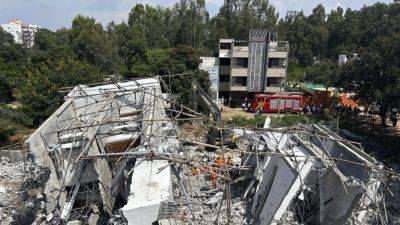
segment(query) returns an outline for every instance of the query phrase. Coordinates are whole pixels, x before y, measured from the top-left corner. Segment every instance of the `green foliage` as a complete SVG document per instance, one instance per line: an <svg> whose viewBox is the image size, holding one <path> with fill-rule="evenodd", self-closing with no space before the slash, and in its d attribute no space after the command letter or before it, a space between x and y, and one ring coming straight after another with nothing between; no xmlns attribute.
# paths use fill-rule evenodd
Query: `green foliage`
<svg viewBox="0 0 400 225"><path fill-rule="evenodd" d="M400 107L400 34L395 34L390 36L382 37L377 38L369 47L360 51L359 58L344 66L340 79L341 86L347 91L355 93L355 98L361 101L367 105L375 104L379 106L381 116L385 122L387 112L391 109Z"/></svg>
<svg viewBox="0 0 400 225"><path fill-rule="evenodd" d="M306 72L306 68L304 67L298 67L292 66L288 68L287 74L288 72L287 77L288 82L294 82L303 80L305 76Z"/></svg>
<svg viewBox="0 0 400 225"><path fill-rule="evenodd" d="M34 123L33 122L32 118L27 115L23 110L19 109L14 109L5 105L0 105L0 118L8 120L13 121L24 126L30 126Z"/></svg>
<svg viewBox="0 0 400 225"><path fill-rule="evenodd" d="M312 117L304 115L298 114L294 114L292 115L285 115L281 117L273 117L271 120L271 122L270 127L274 128L281 127L291 127L296 126L300 124L308 124L317 122Z"/></svg>
<svg viewBox="0 0 400 225"><path fill-rule="evenodd" d="M224 38L233 38L241 40L245 40L248 39L248 33L250 29L275 29L276 23L278 19L278 15L276 12L274 7L270 4L268 0L236 0L232 1L224 1L224 3L221 7L218 14L210 20L209 27L209 41L207 46L211 49L215 49L218 44L219 39Z"/></svg>
<svg viewBox="0 0 400 225"><path fill-rule="evenodd" d="M14 123L8 120L0 119L0 145L3 144L8 143L8 139L10 136L15 134L15 130L12 125Z"/></svg>
<svg viewBox="0 0 400 225"><path fill-rule="evenodd" d="M90 63L99 67L104 71L111 72L118 68L117 63L119 59L116 46L103 28L101 24L96 22L95 19L81 16L77 16L73 21L69 36L70 38L72 48L76 54L79 59Z"/></svg>
<svg viewBox="0 0 400 225"><path fill-rule="evenodd" d="M286 114L281 117L272 117L271 123L270 126L273 127L290 127L297 126L301 124L321 124L328 125L335 124L336 120L333 116L329 111L329 109L326 109L323 115L314 115L292 114Z"/></svg>
<svg viewBox="0 0 400 225"><path fill-rule="evenodd" d="M61 87L73 86L74 85L90 83L97 81L102 81L103 77L99 75L99 72L93 65L72 59L67 58L62 60L49 61L39 64L35 70L31 71L27 74L26 81L20 84L14 94L18 101L23 104L23 109L27 114L33 118L34 124L39 124L43 121L56 110L63 100L63 94L58 92Z"/></svg>
<svg viewBox="0 0 400 225"><path fill-rule="evenodd" d="M189 103L191 98L190 83L196 78L207 92L209 88L208 75L197 69L200 55L211 55L216 53L219 38L247 39L249 29L258 28L277 30L281 40L287 40L290 44L290 56L288 74L288 81L303 80L341 88L355 93L357 99L368 104L377 103L385 110L399 105L399 59L400 4L396 3L385 4L379 3L356 10L338 8L327 13L322 5L317 5L309 16L302 12L290 13L280 20L273 6L266 0L238 0L224 1L217 15L211 18L205 7L205 0L181 0L172 7L164 8L138 4L134 6L128 16L128 21L117 24L112 22L105 28L93 18L82 16L75 16L71 28L64 28L54 31L43 29L36 32L34 49L23 49L19 44L15 44L11 35L0 29L0 103L6 103L16 100L22 103L26 119L19 120L15 116L7 119L30 126L37 125L53 112L63 100L63 95L57 91L62 87L102 81L106 74L118 73L124 78L150 77L155 75L184 74L186 75L166 78L167 86L171 88L173 93L181 95L183 103ZM359 59L354 60L340 70L335 63L339 54L353 55L359 53ZM252 121L253 125L258 125L258 121Z"/></svg>
<svg viewBox="0 0 400 225"><path fill-rule="evenodd" d="M331 87L336 87L338 83L339 75L339 68L337 62L331 61L325 61L311 67L306 68L305 71L305 75L303 79L302 80L314 83L321 84L322 84L328 88Z"/></svg>
<svg viewBox="0 0 400 225"><path fill-rule="evenodd" d="M14 41L13 36L9 33L3 30L4 29L0 27L0 44L10 44L14 43Z"/></svg>

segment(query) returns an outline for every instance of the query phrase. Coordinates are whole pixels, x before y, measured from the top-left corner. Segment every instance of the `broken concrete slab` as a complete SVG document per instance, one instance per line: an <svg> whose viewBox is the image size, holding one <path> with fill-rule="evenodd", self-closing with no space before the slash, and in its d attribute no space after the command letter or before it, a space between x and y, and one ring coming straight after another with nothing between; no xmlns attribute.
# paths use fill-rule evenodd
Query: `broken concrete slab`
<svg viewBox="0 0 400 225"><path fill-rule="evenodd" d="M365 210L356 209L359 204L366 206L370 204L370 199L377 194L377 188L380 182L370 175L376 173L363 167L362 162L374 166L377 162L357 147L347 142L325 128L314 124L314 129L321 135L312 135L307 139L299 135L284 134L268 132L263 136L263 143L269 143L267 151L275 153L270 156L261 157L259 164L260 173L255 173L258 182L253 201L252 212L255 224L277 224L291 207L300 207L304 213L294 212L299 220L318 224L345 224L353 210L357 211L356 216L361 222ZM320 200L310 202L310 198ZM303 204L308 205L305 209ZM339 156L341 160L337 160Z"/></svg>
<svg viewBox="0 0 400 225"><path fill-rule="evenodd" d="M167 167L158 173L158 169L169 165L167 160L154 160L152 161L144 161L136 167L132 177L132 183L130 188L131 194L128 199L126 205L121 209L125 217L130 225L150 225L157 220L161 202L168 200L171 194L170 193L171 186L170 169Z"/></svg>

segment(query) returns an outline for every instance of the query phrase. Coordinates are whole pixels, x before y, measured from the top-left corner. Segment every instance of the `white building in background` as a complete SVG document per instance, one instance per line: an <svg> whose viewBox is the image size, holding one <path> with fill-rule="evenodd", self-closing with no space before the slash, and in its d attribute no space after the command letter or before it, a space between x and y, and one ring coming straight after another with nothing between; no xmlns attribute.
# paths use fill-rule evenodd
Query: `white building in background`
<svg viewBox="0 0 400 225"><path fill-rule="evenodd" d="M11 20L8 24L1 24L0 26L7 32L11 34L14 38L14 42L19 44L23 44L22 33L22 22L21 20L13 19L15 20Z"/></svg>
<svg viewBox="0 0 400 225"><path fill-rule="evenodd" d="M218 93L219 91L219 57L200 57L200 60L199 69L203 70L209 73L210 79L212 96L211 97L216 103L219 97Z"/></svg>
<svg viewBox="0 0 400 225"><path fill-rule="evenodd" d="M14 19L7 24L2 24L0 25L5 31L10 33L14 38L15 43L22 44L24 48L29 48L33 47L34 41L34 37L35 33L40 27L36 25L27 24L23 24L22 20Z"/></svg>
<svg viewBox="0 0 400 225"><path fill-rule="evenodd" d="M348 60L346 55L339 55L338 60L338 65L341 66L347 62Z"/></svg>

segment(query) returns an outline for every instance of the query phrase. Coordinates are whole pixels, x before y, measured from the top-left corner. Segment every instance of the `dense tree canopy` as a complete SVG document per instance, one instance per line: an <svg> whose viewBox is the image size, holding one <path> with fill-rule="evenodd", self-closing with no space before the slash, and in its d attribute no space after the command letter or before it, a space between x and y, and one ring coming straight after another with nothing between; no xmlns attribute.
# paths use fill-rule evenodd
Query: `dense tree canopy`
<svg viewBox="0 0 400 225"><path fill-rule="evenodd" d="M373 104L379 105L380 114L382 118L385 118L388 111L393 108L399 108L400 104L400 34L399 33L384 37L379 37L367 48L361 50L358 58L346 65L343 70L340 82L340 86L346 90L356 94L356 98L364 102L366 106Z"/></svg>

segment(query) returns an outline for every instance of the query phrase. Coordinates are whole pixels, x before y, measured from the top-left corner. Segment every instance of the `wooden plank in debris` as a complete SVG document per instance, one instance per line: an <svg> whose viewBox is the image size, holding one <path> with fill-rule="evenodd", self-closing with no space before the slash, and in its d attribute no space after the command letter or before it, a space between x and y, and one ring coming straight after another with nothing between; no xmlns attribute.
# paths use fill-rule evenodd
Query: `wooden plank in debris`
<svg viewBox="0 0 400 225"><path fill-rule="evenodd" d="M139 136L139 134L129 133L131 134L120 134L106 137L104 140L105 145L105 149L107 153L124 152L126 151L129 146L131 146L132 142L137 140Z"/></svg>

